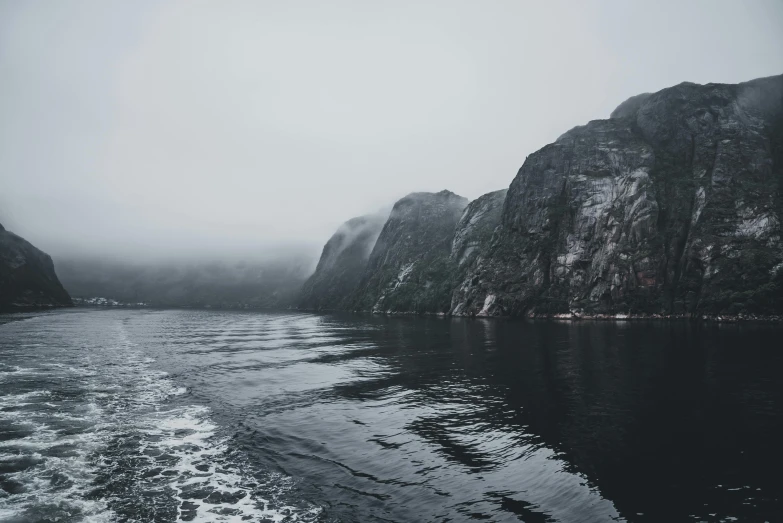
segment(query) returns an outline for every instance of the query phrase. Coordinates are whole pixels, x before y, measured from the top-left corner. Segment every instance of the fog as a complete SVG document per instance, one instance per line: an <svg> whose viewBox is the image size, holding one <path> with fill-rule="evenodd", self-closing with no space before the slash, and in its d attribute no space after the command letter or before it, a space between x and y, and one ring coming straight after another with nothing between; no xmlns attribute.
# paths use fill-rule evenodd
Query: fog
<svg viewBox="0 0 783 523"><path fill-rule="evenodd" d="M189 256L250 257L283 250L317 252L338 226L353 216L374 212L410 192L449 190L471 199L508 186L525 157L572 127L608 115L623 99L683 82L737 82L783 72L783 3L779 1L601 2L367 2L357 1L304 2L88 1L30 2L0 0L0 223L57 258L90 255L142 259Z"/></svg>

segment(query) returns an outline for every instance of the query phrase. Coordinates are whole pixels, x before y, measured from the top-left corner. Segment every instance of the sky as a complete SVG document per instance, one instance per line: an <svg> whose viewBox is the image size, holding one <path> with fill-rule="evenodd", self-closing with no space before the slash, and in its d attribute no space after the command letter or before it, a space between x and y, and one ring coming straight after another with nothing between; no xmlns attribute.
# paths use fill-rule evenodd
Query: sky
<svg viewBox="0 0 783 523"><path fill-rule="evenodd" d="M607 116L620 102L637 93L652 92L684 81L734 83L783 72L783 3L779 0L582 1L578 2L468 1L222 1L0 0L0 223L54 256L112 256L136 259L185 256L260 256L288 248L311 247L315 253L344 220L384 208L410 192L450 190L471 199L508 186L526 157L572 127Z"/></svg>

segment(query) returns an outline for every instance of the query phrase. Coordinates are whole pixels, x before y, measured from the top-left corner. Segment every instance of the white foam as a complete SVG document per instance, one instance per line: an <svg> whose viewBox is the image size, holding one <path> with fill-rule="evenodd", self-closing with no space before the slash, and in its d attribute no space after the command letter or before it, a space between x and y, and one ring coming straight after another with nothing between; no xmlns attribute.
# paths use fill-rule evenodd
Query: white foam
<svg viewBox="0 0 783 523"><path fill-rule="evenodd" d="M167 373L153 369L154 360L135 349L131 343L122 342L110 356L111 365L102 365L99 356L84 356L81 364L48 362L36 368L6 367L4 374L39 374L73 381L84 393L76 404L70 396L62 398L45 389L0 397L0 418L25 428L24 436L0 442L0 461L31 460L31 466L6 476L24 485L25 491L5 498L0 520L13 517L20 518L43 505L81 515L87 522L115 521L121 516L112 511L113 502L120 501L125 505L141 492L154 495L157 503L177 503L178 520L187 515L194 522L235 521L314 521L321 509L313 506L296 507L280 502L279 496L289 492L293 485L291 478L251 469L232 456L226 440L218 436L218 427L210 417L210 409L199 405L174 405L168 400L184 396L188 390L174 382ZM95 500L88 494L103 477L107 483L107 498ZM122 475L128 473L135 477L132 491L123 486ZM67 478L65 484L55 485L52 480L55 474ZM151 500L143 496L138 499L139 507L145 507ZM192 500L194 487L206 496ZM186 501L195 511L182 510ZM264 497L259 496L258 484L263 485ZM134 470L127 470L127 462L134 462ZM165 456L166 460L156 460L154 456Z"/></svg>
<svg viewBox="0 0 783 523"><path fill-rule="evenodd" d="M45 390L36 390L25 393L17 394L12 394L0 396L0 406L4 407L7 406L14 406L23 401L34 397L51 395L51 391Z"/></svg>
<svg viewBox="0 0 783 523"><path fill-rule="evenodd" d="M184 394L187 392L187 388L183 387L180 387L176 389L170 394L173 396L179 396Z"/></svg>
<svg viewBox="0 0 783 523"><path fill-rule="evenodd" d="M274 521L281 521L287 517L292 521L308 520L317 515L321 510L309 508L303 512L295 507L275 504L270 500L254 495L254 489L246 486L256 481L242 472L238 464L227 461L225 457L228 451L225 440L216 438L217 427L209 417L209 409L202 406L187 406L158 413L147 420L146 433L151 436L154 443L146 445L144 450L154 449L177 459L177 464L161 472L176 471L167 485L175 492L180 519L184 514L181 508L186 500L198 505L195 516L188 514L194 522L233 521L238 522L265 518ZM224 496L220 500L211 497L209 501L188 499L189 488ZM280 493L285 490L286 478L276 475L269 477L271 483L276 483Z"/></svg>

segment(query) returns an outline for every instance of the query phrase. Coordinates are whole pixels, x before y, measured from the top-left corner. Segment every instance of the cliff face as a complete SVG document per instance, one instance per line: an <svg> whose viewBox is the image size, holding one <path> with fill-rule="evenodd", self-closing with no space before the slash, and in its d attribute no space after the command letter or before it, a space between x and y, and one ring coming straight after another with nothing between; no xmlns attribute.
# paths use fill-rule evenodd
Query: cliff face
<svg viewBox="0 0 783 523"><path fill-rule="evenodd" d="M501 223L503 205L507 194L507 190L501 190L483 195L470 203L465 210L456 228L450 259L456 262L454 284L450 310L451 314L458 315L465 314L466 301L464 294L470 291L472 280L469 276L473 273L475 267L483 265L484 259Z"/></svg>
<svg viewBox="0 0 783 523"><path fill-rule="evenodd" d="M496 227L500 224L503 205L508 190L503 189L486 194L469 203L456 227L450 256L461 267L470 266L489 244Z"/></svg>
<svg viewBox="0 0 783 523"><path fill-rule="evenodd" d="M527 158L507 191L492 192L470 203L450 192L412 194L398 202L380 234L354 293L338 302L337 308L383 312L424 312L479 316L541 314L781 314L783 310L783 247L781 223L783 216L783 75L734 85L685 83L657 92L634 96L617 107L609 119L593 121L573 129ZM358 267L328 255L333 249L328 243L321 262L333 272L337 266Z"/></svg>
<svg viewBox="0 0 783 523"><path fill-rule="evenodd" d="M340 309L346 306L346 299L353 294L360 282L370 255L387 218L388 213L379 213L351 219L340 227L325 245L315 272L305 283L301 292L298 304L300 308L317 310Z"/></svg>
<svg viewBox="0 0 783 523"><path fill-rule="evenodd" d="M52 260L47 254L41 251L22 238L6 230L0 224L0 310L13 310L49 307L68 306L72 305L71 299L57 278Z"/></svg>
<svg viewBox="0 0 783 523"><path fill-rule="evenodd" d="M360 284L348 303L352 309L382 312L446 312L450 309L451 294L456 276L455 269L457 261L450 257L456 227L468 203L466 199L448 191L443 191L436 193L413 193L396 202L377 240L370 256Z"/></svg>
<svg viewBox="0 0 783 523"><path fill-rule="evenodd" d="M458 314L500 315L532 313L779 313L783 308L783 248L781 242L781 215L783 207L783 75L734 85L684 83L657 93L635 97L621 105L609 120L598 120L572 130L529 157L512 182L505 201L500 226L485 256L477 257L455 293L451 312Z"/></svg>

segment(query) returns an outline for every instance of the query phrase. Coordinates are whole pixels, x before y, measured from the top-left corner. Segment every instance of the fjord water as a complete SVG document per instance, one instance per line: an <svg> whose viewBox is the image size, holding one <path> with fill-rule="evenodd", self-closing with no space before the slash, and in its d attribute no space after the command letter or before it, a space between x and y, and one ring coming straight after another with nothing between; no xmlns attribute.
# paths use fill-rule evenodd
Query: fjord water
<svg viewBox="0 0 783 523"><path fill-rule="evenodd" d="M780 521L783 513L783 329L769 326L644 322L545 322L177 310L80 310L0 316L0 520L11 522L58 521L529 521Z"/></svg>

